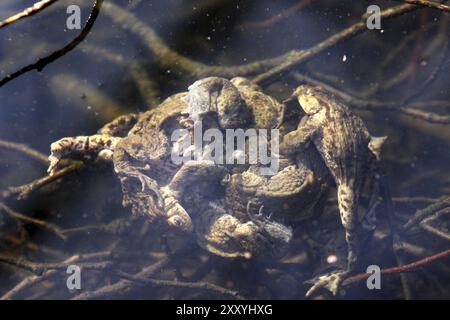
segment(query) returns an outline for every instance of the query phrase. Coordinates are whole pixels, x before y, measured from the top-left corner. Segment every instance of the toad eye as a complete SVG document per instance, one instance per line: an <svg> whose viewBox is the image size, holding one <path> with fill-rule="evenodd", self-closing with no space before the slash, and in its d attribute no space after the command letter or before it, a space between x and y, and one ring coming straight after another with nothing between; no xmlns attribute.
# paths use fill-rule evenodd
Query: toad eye
<svg viewBox="0 0 450 320"><path fill-rule="evenodd" d="M315 97L311 95L303 95L299 97L299 102L303 110L308 114L312 114L318 112L320 109L320 101Z"/></svg>

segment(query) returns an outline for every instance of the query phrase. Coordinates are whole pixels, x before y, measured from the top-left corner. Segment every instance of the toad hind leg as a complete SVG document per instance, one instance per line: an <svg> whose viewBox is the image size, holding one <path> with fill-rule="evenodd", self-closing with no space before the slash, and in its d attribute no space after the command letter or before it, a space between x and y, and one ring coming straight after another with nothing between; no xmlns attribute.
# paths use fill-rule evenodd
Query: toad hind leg
<svg viewBox="0 0 450 320"><path fill-rule="evenodd" d="M359 201L358 193L355 192L355 188L351 186L353 184L338 184L338 200L341 222L345 230L345 237L348 249L347 266L347 270L337 270L323 275L309 281L308 282L314 284L306 293L307 297L311 295L317 290L322 287L327 289L334 295L336 295L339 289L342 280L354 271L357 262L359 242L357 238L357 205Z"/></svg>
<svg viewBox="0 0 450 320"><path fill-rule="evenodd" d="M92 157L110 161L115 147L122 138L109 136L110 135L94 135L90 136L67 137L55 142L51 144L51 154L49 158L50 163L47 172L52 176L55 172L61 159L71 156L80 156L86 159L88 159Z"/></svg>
<svg viewBox="0 0 450 320"><path fill-rule="evenodd" d="M136 113L126 114L119 117L106 124L100 129L98 130L98 134L102 135L113 136L118 136L122 137L126 135L133 127L137 122L139 120L140 114Z"/></svg>
<svg viewBox="0 0 450 320"><path fill-rule="evenodd" d="M189 215L178 201L185 190L189 188L189 185L195 184L196 181L215 181L219 182L226 176L226 171L224 167L216 165L210 161L192 161L185 164L179 169L169 184L161 189L168 224L186 232L191 232L193 229L193 224L190 216Z"/></svg>

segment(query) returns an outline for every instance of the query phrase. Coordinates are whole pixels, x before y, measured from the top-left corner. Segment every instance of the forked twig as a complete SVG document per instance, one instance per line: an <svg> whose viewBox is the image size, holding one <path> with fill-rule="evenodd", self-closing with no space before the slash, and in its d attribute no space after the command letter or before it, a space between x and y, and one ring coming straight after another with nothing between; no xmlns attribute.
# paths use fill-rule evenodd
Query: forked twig
<svg viewBox="0 0 450 320"><path fill-rule="evenodd" d="M44 67L58 59L66 54L72 50L80 44L86 37L89 33L93 26L99 14L102 5L104 0L96 0L95 4L87 21L83 29L79 35L68 44L62 48L43 58L41 58L36 62L24 67L17 71L13 73L8 75L0 80L0 87L4 85L14 79L28 72L33 70L42 71Z"/></svg>

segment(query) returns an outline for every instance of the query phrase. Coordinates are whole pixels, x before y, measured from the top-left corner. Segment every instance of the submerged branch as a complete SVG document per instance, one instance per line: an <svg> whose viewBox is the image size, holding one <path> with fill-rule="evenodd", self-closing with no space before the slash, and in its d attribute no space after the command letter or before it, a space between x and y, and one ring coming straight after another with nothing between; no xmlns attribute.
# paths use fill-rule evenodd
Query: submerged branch
<svg viewBox="0 0 450 320"><path fill-rule="evenodd" d="M223 296L231 297L238 300L246 300L238 292L231 290L225 288L211 283L201 281L195 282L174 281L170 280L162 280L147 278L130 274L124 272L118 271L117 274L121 277L125 279L133 281L139 283L143 285L148 285L160 287L168 287L185 288L205 290L213 292L219 294Z"/></svg>
<svg viewBox="0 0 450 320"><path fill-rule="evenodd" d="M25 278L2 296L1 295L0 300L8 300L12 299L20 293L26 289L38 284L44 281L49 279L58 274L58 270L56 269L46 271L41 275L32 275ZM77 254L66 259L62 263L66 265L72 264L75 262L84 261L99 258L107 258L111 256L111 251L104 251L100 252L86 254Z"/></svg>
<svg viewBox="0 0 450 320"><path fill-rule="evenodd" d="M447 250L426 258L416 261L415 262L398 267L390 268L381 270L381 274L395 274L412 271L418 268L429 264L435 261L446 258L450 256L450 249ZM366 280L372 274L366 273L363 273L350 277L344 280L342 284L343 286L347 286L360 281Z"/></svg>
<svg viewBox="0 0 450 320"><path fill-rule="evenodd" d="M33 5L18 13L0 22L0 29L18 21L22 19L33 15L41 11L47 7L55 3L60 0L43 0L38 2L37 2Z"/></svg>
<svg viewBox="0 0 450 320"><path fill-rule="evenodd" d="M337 44L355 36L369 29L367 28L365 19L360 19L362 20L320 42L311 48L303 50L294 50L291 56L286 59L283 63L259 75L252 80L259 84L267 84L272 82L277 79L280 75L289 71L296 66L303 63L325 50ZM381 19L388 19L417 9L417 7L412 5L401 5L395 7L386 9L380 12Z"/></svg>
<svg viewBox="0 0 450 320"><path fill-rule="evenodd" d="M51 223L39 219L33 218L17 212L13 210L4 204L0 202L0 211L2 211L6 213L12 218L23 223L27 223L36 225L44 228L49 230L53 232L59 237L63 240L67 240L67 236L64 233L63 229Z"/></svg>
<svg viewBox="0 0 450 320"><path fill-rule="evenodd" d="M37 160L41 162L47 166L48 164L48 156L27 146L23 144L16 143L3 140L0 140L0 148L3 148L12 150L20 152Z"/></svg>
<svg viewBox="0 0 450 320"><path fill-rule="evenodd" d="M450 6L445 4L438 3L433 1L425 0L394 0L394 1L407 3L416 5L423 6L440 10L447 12L450 12Z"/></svg>
<svg viewBox="0 0 450 320"><path fill-rule="evenodd" d="M102 5L104 0L96 0L95 4L87 21L84 28L79 35L63 48L58 50L54 52L48 56L40 59L34 63L24 67L0 80L0 87L11 81L16 78L30 71L34 70L41 71L49 64L55 61L63 56L72 50L80 44L86 37L89 33L93 26L99 14Z"/></svg>
<svg viewBox="0 0 450 320"><path fill-rule="evenodd" d="M421 210L418 210L410 220L401 227L402 231L406 231L410 229L418 224L423 220L428 217L437 212L450 207L450 197L444 197L444 198L433 204Z"/></svg>
<svg viewBox="0 0 450 320"><path fill-rule="evenodd" d="M17 200L21 200L25 199L33 192L68 174L76 171L84 165L80 162L76 162L68 166L59 170L52 175L47 175L43 177L24 185L14 187L10 187L4 191L0 192L0 198L9 198L13 196L17 197Z"/></svg>
<svg viewBox="0 0 450 320"><path fill-rule="evenodd" d="M41 275L45 272L52 270L66 270L68 266L67 262L63 261L58 263L38 263L26 260L22 258L18 258L10 256L0 255L0 262L4 263L23 269L27 270L36 274ZM79 263L76 265L82 269L101 270L110 268L114 263L110 261L103 261L101 262L89 262Z"/></svg>

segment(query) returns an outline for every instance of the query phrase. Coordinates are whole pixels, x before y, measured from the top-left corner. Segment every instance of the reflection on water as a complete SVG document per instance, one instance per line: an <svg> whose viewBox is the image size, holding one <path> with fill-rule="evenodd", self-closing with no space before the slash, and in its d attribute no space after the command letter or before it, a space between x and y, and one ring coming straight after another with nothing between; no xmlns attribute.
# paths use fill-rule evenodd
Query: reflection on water
<svg viewBox="0 0 450 320"><path fill-rule="evenodd" d="M106 1L92 31L80 46L48 66L41 72L31 71L0 88L0 140L21 143L48 155L50 143L63 137L93 134L104 124L122 114L148 110L173 93L185 91L188 85L197 79L201 66L223 66L244 64L281 55L289 50L308 48L358 21L370 3L350 1L337 2L331 1L192 1L117 1ZM125 272L136 273L144 268L144 275L161 279L193 281L208 281L239 292L247 298L302 299L307 288L303 282L330 266L327 260L339 264L345 259L345 243L334 201L326 201L324 213L306 221L294 222L294 239L286 256L278 262L218 258L203 251L188 237L176 234L161 234L159 227L131 218L129 210L122 207L120 183L109 165L101 165L82 169L44 187L24 200L5 199L4 203L17 212L45 221L64 230L63 237L51 227L13 218L2 210L0 217L0 256L14 256L45 263L65 261L75 254L101 252L93 261L111 261ZM401 226L418 210L449 194L450 124L435 124L416 113L431 112L444 117L449 115L449 20L438 10L425 8L382 22L382 30L372 30L330 48L264 87L264 91L280 99L285 99L302 80L321 82L344 92L344 97L364 120L374 136L389 136L384 152L385 170L388 174L395 205L397 225ZM67 44L79 31L66 29L66 1L60 1L44 11L0 30L0 78ZM387 220L382 205L378 206L379 226L371 242L364 247L361 271L371 263L384 268L409 263L445 250L448 242L448 219L444 213L426 229L420 228L400 234L404 246L395 256L392 251ZM68 298L97 289L120 280L110 267L83 271L83 291L71 293L66 287L64 270L58 270L46 280L18 293L15 298ZM45 175L45 164L3 146L0 150L0 189L23 184ZM411 298L449 298L447 259L407 276ZM118 290L109 294L114 297L165 299L172 298L221 298L220 294L204 290L163 288L153 289L137 286L131 291ZM382 290L368 291L364 282L348 289L347 298L404 298L404 293L398 275L383 278ZM4 294L31 273L15 266L0 263L0 294ZM34 2L6 0L0 4L0 21ZM82 7L82 22L88 18L92 2L79 0L70 2ZM413 106L416 116L391 110ZM376 1L382 9L396 4L386 1ZM160 268L148 269L154 263L161 263ZM107 250L113 250L114 256L107 256ZM364 198L363 208L369 200Z"/></svg>

